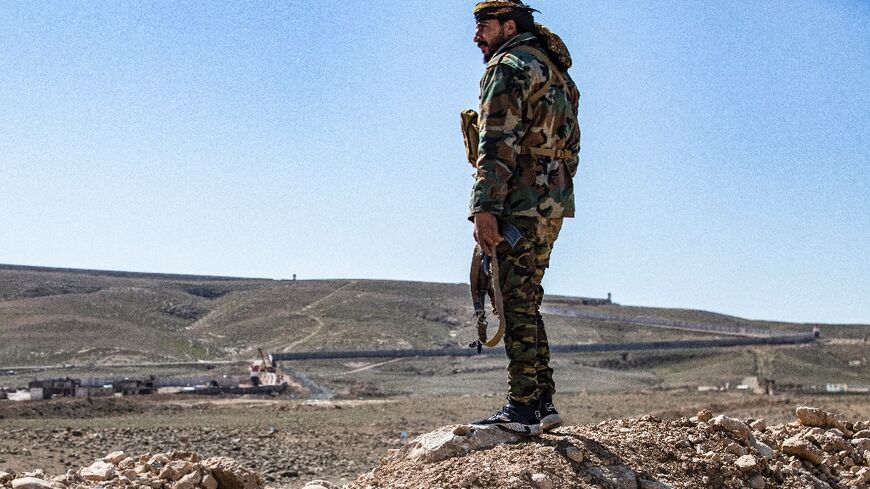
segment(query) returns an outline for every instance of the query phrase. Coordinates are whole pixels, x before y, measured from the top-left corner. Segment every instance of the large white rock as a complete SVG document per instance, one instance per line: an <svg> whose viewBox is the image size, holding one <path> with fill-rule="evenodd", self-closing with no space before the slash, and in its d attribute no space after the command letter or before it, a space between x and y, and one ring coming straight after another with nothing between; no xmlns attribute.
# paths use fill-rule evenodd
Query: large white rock
<svg viewBox="0 0 870 489"><path fill-rule="evenodd" d="M32 477L25 477L21 478L12 480L12 489L52 489L51 484L47 481L38 478Z"/></svg>
<svg viewBox="0 0 870 489"><path fill-rule="evenodd" d="M90 481L106 481L112 479L116 473L113 465L103 461L97 461L90 466L81 469L80 472L81 477Z"/></svg>
<svg viewBox="0 0 870 489"><path fill-rule="evenodd" d="M528 438L521 435L511 433L495 427L491 428L476 428L464 425L446 426L419 436L390 457L406 458L423 462L435 462L451 458L463 456L472 451L489 448L506 443L516 443Z"/></svg>

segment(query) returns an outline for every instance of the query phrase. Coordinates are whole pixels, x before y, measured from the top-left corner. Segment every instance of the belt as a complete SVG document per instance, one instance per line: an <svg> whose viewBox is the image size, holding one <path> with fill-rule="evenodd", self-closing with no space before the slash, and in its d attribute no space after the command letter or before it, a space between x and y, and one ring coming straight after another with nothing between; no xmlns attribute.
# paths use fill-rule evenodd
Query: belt
<svg viewBox="0 0 870 489"><path fill-rule="evenodd" d="M575 154L571 151L562 149L563 150L538 147L520 146L517 149L517 154L523 155L542 156L561 159L565 160L574 158Z"/></svg>

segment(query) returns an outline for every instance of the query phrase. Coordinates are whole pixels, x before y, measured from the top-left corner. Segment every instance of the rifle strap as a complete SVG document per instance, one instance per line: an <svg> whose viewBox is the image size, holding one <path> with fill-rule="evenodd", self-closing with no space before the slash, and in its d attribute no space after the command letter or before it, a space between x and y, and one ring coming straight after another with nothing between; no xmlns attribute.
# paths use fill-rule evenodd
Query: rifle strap
<svg viewBox="0 0 870 489"><path fill-rule="evenodd" d="M493 337L488 341L481 341L486 347L494 347L498 345L504 335L506 327L506 321L503 306L503 299L499 279L499 269L497 253L493 248L491 259L490 271L491 283L491 295L494 312L499 317L499 324L498 329Z"/></svg>

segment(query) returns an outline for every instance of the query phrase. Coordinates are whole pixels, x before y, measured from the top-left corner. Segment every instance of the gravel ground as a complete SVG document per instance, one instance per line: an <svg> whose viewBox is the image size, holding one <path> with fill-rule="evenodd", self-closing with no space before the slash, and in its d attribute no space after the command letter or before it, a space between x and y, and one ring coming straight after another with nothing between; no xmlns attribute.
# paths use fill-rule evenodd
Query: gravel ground
<svg viewBox="0 0 870 489"><path fill-rule="evenodd" d="M42 469L48 474L59 474L88 465L117 449L132 454L190 451L205 457L224 456L233 458L262 475L267 484L274 487L299 488L312 479L326 479L339 484L348 483L375 467L388 450L402 447L412 438L446 425L463 423L494 411L503 401L499 396L429 396L360 400L312 402L274 399L198 399L157 396L86 401L74 399L24 402L0 401L0 470L12 473ZM705 408L740 418L764 418L770 423L792 422L796 405L814 405L853 420L870 418L870 396L771 396L655 390L635 393L566 394L556 399L569 424L588 425L614 418L639 417L650 413L664 420L690 416Z"/></svg>

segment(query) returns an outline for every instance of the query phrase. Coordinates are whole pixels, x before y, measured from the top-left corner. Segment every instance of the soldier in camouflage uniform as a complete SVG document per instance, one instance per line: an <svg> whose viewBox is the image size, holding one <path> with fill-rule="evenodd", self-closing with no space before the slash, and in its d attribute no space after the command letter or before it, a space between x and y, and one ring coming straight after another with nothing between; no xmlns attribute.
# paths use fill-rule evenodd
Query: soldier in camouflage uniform
<svg viewBox="0 0 870 489"><path fill-rule="evenodd" d="M477 28L474 40L483 52L486 70L481 81L478 160L470 207L475 239L487 255L497 250L505 319L507 323L505 346L509 361L508 372L510 392L507 405L491 417L471 424L478 426L496 426L533 435L562 423L551 398L555 392L546 333L539 310L543 295L541 282L564 217L574 217L573 177L579 164L580 130L578 120L579 92L567 72L572 60L560 38L533 20L533 9L516 0L478 2L474 10ZM509 222L523 232L524 238L512 249L502 238L499 227Z"/></svg>

